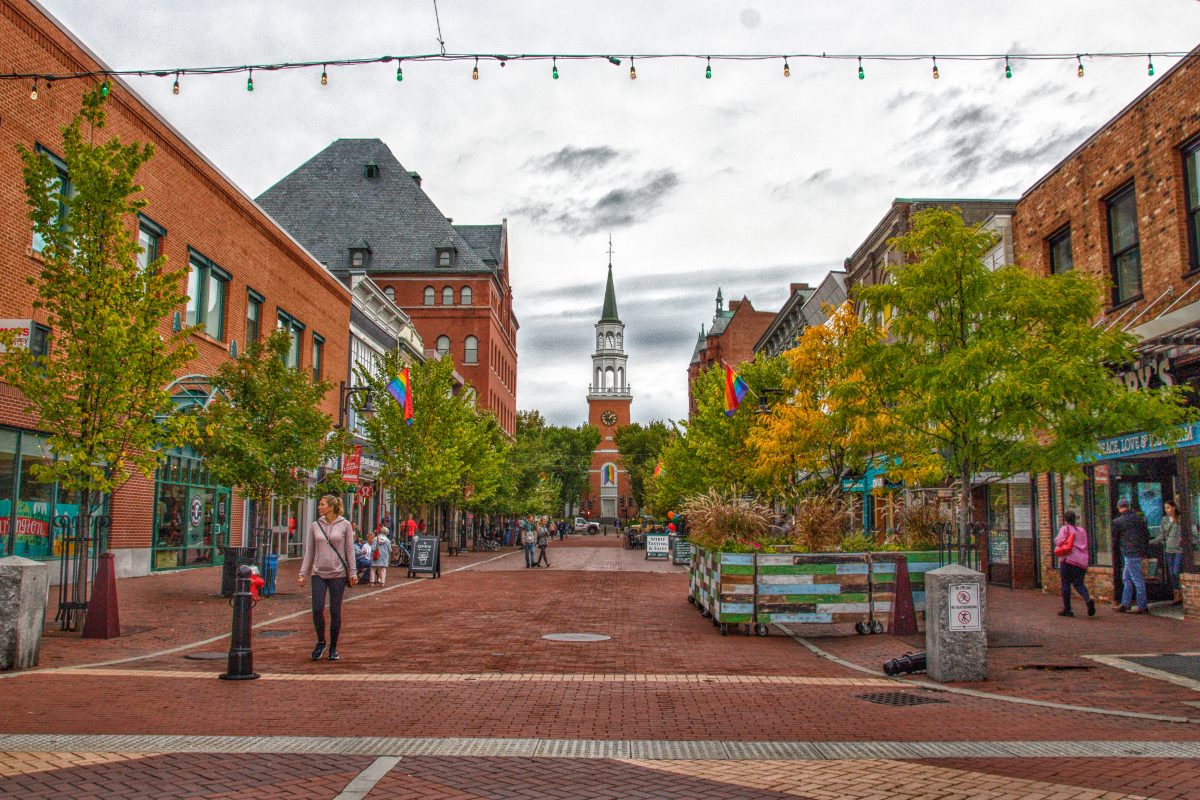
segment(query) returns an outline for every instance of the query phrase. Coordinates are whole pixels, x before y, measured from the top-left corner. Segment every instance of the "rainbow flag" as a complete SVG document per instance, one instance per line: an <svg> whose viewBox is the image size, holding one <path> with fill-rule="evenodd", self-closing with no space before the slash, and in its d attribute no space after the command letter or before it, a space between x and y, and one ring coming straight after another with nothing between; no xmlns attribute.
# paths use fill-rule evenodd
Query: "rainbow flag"
<svg viewBox="0 0 1200 800"><path fill-rule="evenodd" d="M402 407L404 411L404 419L407 425L411 425L413 420L413 412L412 395L409 369L405 368L401 371L400 375L388 382L386 389Z"/></svg>
<svg viewBox="0 0 1200 800"><path fill-rule="evenodd" d="M729 366L725 365L726 374L725 381L725 404L726 408L725 415L729 417L733 416L739 407L742 400L748 390L748 385Z"/></svg>

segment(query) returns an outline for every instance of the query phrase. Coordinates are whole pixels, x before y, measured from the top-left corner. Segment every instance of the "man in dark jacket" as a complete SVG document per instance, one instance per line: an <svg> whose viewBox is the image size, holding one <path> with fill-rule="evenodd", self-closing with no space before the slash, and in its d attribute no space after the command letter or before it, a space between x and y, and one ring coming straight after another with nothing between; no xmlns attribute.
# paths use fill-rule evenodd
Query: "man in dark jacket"
<svg viewBox="0 0 1200 800"><path fill-rule="evenodd" d="M1121 604L1115 609L1121 613L1133 613L1138 614L1147 612L1147 598L1142 566L1142 560L1148 556L1149 546L1149 532L1147 523L1143 515L1131 509L1129 501L1123 498L1117 502L1118 515L1112 522L1112 536L1118 540L1124 563L1122 575L1123 587ZM1136 608L1130 608L1135 598L1136 590Z"/></svg>

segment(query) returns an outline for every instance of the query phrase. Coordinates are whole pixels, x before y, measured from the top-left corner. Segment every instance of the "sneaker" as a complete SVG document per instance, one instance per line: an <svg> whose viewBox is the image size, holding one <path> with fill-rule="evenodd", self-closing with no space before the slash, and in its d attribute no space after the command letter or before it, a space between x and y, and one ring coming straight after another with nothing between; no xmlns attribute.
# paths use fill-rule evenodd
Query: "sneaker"
<svg viewBox="0 0 1200 800"><path fill-rule="evenodd" d="M1144 614L1148 613L1148 609L1139 607L1137 608L1133 608L1129 609L1128 614Z"/></svg>
<svg viewBox="0 0 1200 800"><path fill-rule="evenodd" d="M313 661L319 660L324 652L326 647L326 642L318 642L312 652L311 656Z"/></svg>
<svg viewBox="0 0 1200 800"><path fill-rule="evenodd" d="M1114 610L1117 613L1129 613L1129 608L1124 605L1117 605Z"/></svg>
<svg viewBox="0 0 1200 800"><path fill-rule="evenodd" d="M328 661L337 661L340 657L336 649L330 648L328 655Z"/></svg>
<svg viewBox="0 0 1200 800"><path fill-rule="evenodd" d="M1072 610L1068 609L1063 609L1058 612L1058 616L1065 617L1073 617L1075 616Z"/></svg>
<svg viewBox="0 0 1200 800"><path fill-rule="evenodd" d="M1094 600L1087 600L1087 613L1089 617L1095 616L1096 612L1096 605Z"/></svg>

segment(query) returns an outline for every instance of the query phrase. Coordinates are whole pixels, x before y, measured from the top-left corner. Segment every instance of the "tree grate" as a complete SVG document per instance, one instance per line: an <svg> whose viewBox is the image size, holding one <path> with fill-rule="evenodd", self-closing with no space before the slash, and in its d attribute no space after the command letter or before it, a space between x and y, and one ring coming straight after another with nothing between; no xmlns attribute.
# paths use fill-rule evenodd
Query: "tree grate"
<svg viewBox="0 0 1200 800"><path fill-rule="evenodd" d="M297 633L296 630L275 629L258 632L256 635L261 638L283 638Z"/></svg>
<svg viewBox="0 0 1200 800"><path fill-rule="evenodd" d="M947 703L947 700L932 698L905 692L880 692L856 695L857 698L873 703L898 707L940 703Z"/></svg>

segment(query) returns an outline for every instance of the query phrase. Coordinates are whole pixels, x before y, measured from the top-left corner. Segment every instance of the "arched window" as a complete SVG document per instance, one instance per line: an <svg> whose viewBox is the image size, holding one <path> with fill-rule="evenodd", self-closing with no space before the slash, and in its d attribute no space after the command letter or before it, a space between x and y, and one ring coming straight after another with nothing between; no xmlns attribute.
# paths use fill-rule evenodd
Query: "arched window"
<svg viewBox="0 0 1200 800"><path fill-rule="evenodd" d="M606 345L608 349L613 349L615 342L613 334L611 332L606 335Z"/></svg>
<svg viewBox="0 0 1200 800"><path fill-rule="evenodd" d="M616 338L616 347L619 349L623 347L623 333L617 333Z"/></svg>
<svg viewBox="0 0 1200 800"><path fill-rule="evenodd" d="M452 287L447 286L442 289L442 305L454 305L454 292Z"/></svg>
<svg viewBox="0 0 1200 800"><path fill-rule="evenodd" d="M617 371L617 382L616 387L623 390L625 387L625 375L624 368L619 368Z"/></svg>
<svg viewBox="0 0 1200 800"><path fill-rule="evenodd" d="M597 349L603 349L603 334L598 332L597 339Z"/></svg>
<svg viewBox="0 0 1200 800"><path fill-rule="evenodd" d="M465 286L461 288L460 297L460 304L466 306L472 305L473 299L473 293L471 287Z"/></svg>
<svg viewBox="0 0 1200 800"><path fill-rule="evenodd" d="M393 287L389 286L384 288L384 293L387 298L394 303L395 301L395 290Z"/></svg>
<svg viewBox="0 0 1200 800"><path fill-rule="evenodd" d="M601 371L598 367L595 372L594 385L594 389L599 390L602 386L602 375Z"/></svg>
<svg viewBox="0 0 1200 800"><path fill-rule="evenodd" d="M473 334L466 337L464 344L464 354L463 363L468 364L473 364L478 363L478 339Z"/></svg>
<svg viewBox="0 0 1200 800"><path fill-rule="evenodd" d="M604 379L605 383L605 388L608 389L615 388L615 376L613 368L609 367L605 371Z"/></svg>
<svg viewBox="0 0 1200 800"><path fill-rule="evenodd" d="M423 301L425 305L435 305L435 290L431 285L424 288Z"/></svg>
<svg viewBox="0 0 1200 800"><path fill-rule="evenodd" d="M436 341L436 349L439 354L443 356L448 355L450 351L450 341L449 337L445 335L440 335Z"/></svg>

